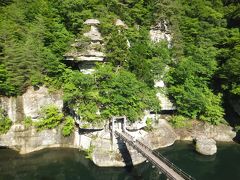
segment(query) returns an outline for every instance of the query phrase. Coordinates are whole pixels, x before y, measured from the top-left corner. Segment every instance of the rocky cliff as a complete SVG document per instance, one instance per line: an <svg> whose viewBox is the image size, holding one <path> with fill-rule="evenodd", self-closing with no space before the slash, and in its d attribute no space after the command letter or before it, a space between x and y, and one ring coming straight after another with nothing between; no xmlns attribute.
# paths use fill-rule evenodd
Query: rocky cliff
<svg viewBox="0 0 240 180"><path fill-rule="evenodd" d="M37 89L32 88L34 87L29 87L27 91L22 96L12 97L0 97L0 107L4 109L7 113L10 119L15 123L23 121L24 117L30 117L33 119L31 120L36 120L38 118L41 107L48 105L53 104L61 110L62 110L63 107L62 92L59 91L55 92L49 93L47 88L45 87L41 87Z"/></svg>

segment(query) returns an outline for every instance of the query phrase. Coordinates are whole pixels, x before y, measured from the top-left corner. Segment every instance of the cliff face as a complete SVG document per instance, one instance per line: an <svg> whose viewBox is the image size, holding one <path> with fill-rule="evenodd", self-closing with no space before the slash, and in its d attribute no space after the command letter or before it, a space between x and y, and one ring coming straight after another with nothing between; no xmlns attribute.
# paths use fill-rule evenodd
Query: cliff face
<svg viewBox="0 0 240 180"><path fill-rule="evenodd" d="M24 118L25 117L31 117L33 121L37 119L39 115L39 112L41 108L47 105L53 104L59 108L61 110L63 107L62 93L60 91L52 93L49 93L47 88L45 87L41 87L35 91L33 87L30 87L22 96L12 97L0 97L0 107L2 107L7 113L9 117L13 122L13 123L17 123L21 122Z"/></svg>
<svg viewBox="0 0 240 180"><path fill-rule="evenodd" d="M19 123L14 123L10 130L5 134L0 136L0 146L7 147L17 150L19 153L24 154L39 150L44 148L55 147L73 147L77 148L78 146L78 133L75 133L71 135L72 136L66 138L62 136L61 131L60 129L44 130L39 132L34 128L27 128L23 125Z"/></svg>
<svg viewBox="0 0 240 180"><path fill-rule="evenodd" d="M74 147L77 141L76 140L75 134L68 138L64 138L61 134L60 129L46 130L39 132L38 133L34 127L26 128L23 124L24 117L31 117L32 121L36 121L39 115L40 108L48 105L53 104L61 110L62 110L63 106L62 93L60 92L49 93L47 87L41 87L35 91L33 87L30 87L22 96L14 97L0 97L0 107L4 109L7 113L13 124L9 131L5 134L0 136L0 146L10 147L21 152L19 153L26 153L41 149L47 147L56 147L63 146Z"/></svg>

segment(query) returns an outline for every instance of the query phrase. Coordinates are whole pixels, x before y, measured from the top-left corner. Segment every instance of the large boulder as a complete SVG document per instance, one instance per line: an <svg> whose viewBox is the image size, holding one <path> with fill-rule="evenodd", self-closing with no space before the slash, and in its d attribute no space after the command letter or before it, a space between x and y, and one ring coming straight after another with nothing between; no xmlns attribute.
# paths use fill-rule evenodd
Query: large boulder
<svg viewBox="0 0 240 180"><path fill-rule="evenodd" d="M171 145L174 144L175 141L179 139L178 135L176 134L174 130L165 119L160 119L159 118L158 123L153 124L154 129L145 136L142 139L143 142L153 149L156 149L166 147Z"/></svg>
<svg viewBox="0 0 240 180"><path fill-rule="evenodd" d="M217 151L216 141L213 139L209 139L206 137L199 137L197 138L196 139L196 151L200 153L200 154L207 155L212 155L216 153Z"/></svg>

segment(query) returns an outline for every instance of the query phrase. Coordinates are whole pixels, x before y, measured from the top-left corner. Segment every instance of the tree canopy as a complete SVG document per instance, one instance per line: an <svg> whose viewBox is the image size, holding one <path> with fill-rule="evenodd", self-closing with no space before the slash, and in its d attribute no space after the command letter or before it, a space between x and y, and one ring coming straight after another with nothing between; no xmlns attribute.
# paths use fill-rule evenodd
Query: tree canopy
<svg viewBox="0 0 240 180"><path fill-rule="evenodd" d="M239 32L240 22L240 5L239 1L221 0L139 0L39 0L5 0L0 2L0 95L15 96L23 94L27 87L44 85L63 89L65 102L70 108L74 108L81 117L87 121L94 122L115 115L126 114L131 122L139 119L145 109L159 111L159 105L156 99L154 86L154 80L161 78L165 72L166 66L171 68L165 78L167 85L167 92L177 105L177 113L187 117L200 119L215 124L222 122L224 115L224 109L222 105L222 98L226 94L239 100L240 96L240 36ZM84 21L90 18L98 18L101 23L99 28L104 38L106 58L107 64L97 65L95 73L91 75L85 75L73 68L68 67L64 62L64 55L70 47L75 38L80 38L85 30ZM152 26L163 20L167 21L172 36L171 49L167 46L166 42L152 43L149 37L149 31ZM116 19L121 19L126 23L128 29L113 26Z"/></svg>

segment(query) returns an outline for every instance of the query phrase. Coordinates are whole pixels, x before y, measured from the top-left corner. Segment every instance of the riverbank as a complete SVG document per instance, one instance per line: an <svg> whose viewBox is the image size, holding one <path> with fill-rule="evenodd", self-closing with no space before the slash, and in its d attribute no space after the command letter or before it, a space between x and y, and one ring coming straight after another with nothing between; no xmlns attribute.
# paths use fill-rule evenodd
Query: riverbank
<svg viewBox="0 0 240 180"><path fill-rule="evenodd" d="M145 158L143 157L135 150L130 146L116 139L112 145L110 130L106 129L87 132L76 130L70 137L63 137L59 129L36 131L35 127L27 128L20 123L15 123L11 128L8 133L0 136L0 146L11 148L18 151L22 154L24 154L40 150L45 148L56 147L69 147L87 151L89 156L96 165L102 167L123 167L128 163L125 156L127 153L130 158L131 164L136 165L145 161ZM195 138L205 136L205 137L214 139L218 142L232 142L232 140L236 134L230 126L224 125L215 126L198 121L189 121L191 122L188 126L181 128L173 128L169 123L166 117L157 119L153 124L154 128L150 131L146 131L143 129L137 129L127 132L145 144L152 149L157 149L173 145L176 140L193 141Z"/></svg>

